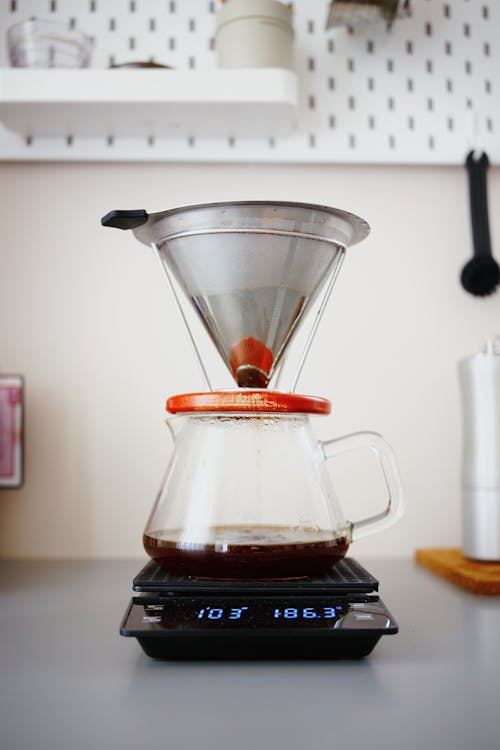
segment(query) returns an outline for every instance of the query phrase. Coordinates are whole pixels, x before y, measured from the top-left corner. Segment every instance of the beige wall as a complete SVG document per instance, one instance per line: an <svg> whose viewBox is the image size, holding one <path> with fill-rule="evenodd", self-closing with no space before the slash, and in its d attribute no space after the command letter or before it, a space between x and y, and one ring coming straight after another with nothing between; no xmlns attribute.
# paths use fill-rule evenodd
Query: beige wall
<svg viewBox="0 0 500 750"><path fill-rule="evenodd" d="M316 421L317 435L324 438L363 428L380 430L395 447L407 493L407 512L397 528L358 543L357 555L410 555L416 546L459 545L460 409L455 362L475 350L500 327L500 297L478 300L460 290L458 272L471 253L465 173L459 168L354 167L314 166L21 164L1 166L0 367L4 372L22 372L27 382L26 445L26 483L21 491L0 491L0 555L7 557L97 557L142 556L141 531L157 490L170 446L163 420L165 395L202 386L181 326L151 252L127 234L100 228L98 219L111 208L145 208L152 211L195 202L252 198L306 201L335 205L359 213L372 224L371 238L350 251L301 382L300 390L332 397L333 415ZM338 467L339 495L347 494L346 516L375 511L371 473ZM500 169L490 171L490 216L493 241L500 256Z"/></svg>

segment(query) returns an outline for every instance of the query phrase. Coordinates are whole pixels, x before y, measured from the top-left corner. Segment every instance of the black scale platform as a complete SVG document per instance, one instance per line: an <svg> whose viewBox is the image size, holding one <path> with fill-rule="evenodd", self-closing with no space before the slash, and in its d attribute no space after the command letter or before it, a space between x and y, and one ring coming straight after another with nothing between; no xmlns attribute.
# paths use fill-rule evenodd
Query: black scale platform
<svg viewBox="0 0 500 750"><path fill-rule="evenodd" d="M339 561L330 572L319 577L290 580L238 581L206 580L172 574L153 562L148 562L133 581L133 590L139 594L131 600L120 629L122 635L136 637L145 653L155 658L173 660L214 659L313 659L358 658L369 654L382 635L394 634L399 630L396 622L376 593L379 585L377 580L355 560L348 558Z"/></svg>
<svg viewBox="0 0 500 750"><path fill-rule="evenodd" d="M335 593L368 592L378 591L378 581L354 559L344 557L330 572L319 577L287 580L229 581L199 579L172 574L153 561L149 562L133 580L133 590L137 592L162 592L175 594L186 593L193 595L199 593L205 595L209 592L218 592L222 590L227 594L244 594L255 593L265 595L272 593L286 594L291 592L331 594L333 589Z"/></svg>

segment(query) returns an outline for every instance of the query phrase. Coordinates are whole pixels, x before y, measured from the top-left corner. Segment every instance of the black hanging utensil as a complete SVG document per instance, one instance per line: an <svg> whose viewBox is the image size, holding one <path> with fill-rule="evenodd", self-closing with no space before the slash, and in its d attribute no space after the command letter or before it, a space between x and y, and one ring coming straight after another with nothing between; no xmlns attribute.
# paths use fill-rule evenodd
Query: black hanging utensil
<svg viewBox="0 0 500 750"><path fill-rule="evenodd" d="M489 226L487 196L487 186L486 179L489 162L486 153L471 151L466 158L465 165L468 171L470 210L474 252L474 257L466 263L461 273L460 279L463 287L466 291L475 296L486 296L493 293L500 282L500 267L492 255Z"/></svg>

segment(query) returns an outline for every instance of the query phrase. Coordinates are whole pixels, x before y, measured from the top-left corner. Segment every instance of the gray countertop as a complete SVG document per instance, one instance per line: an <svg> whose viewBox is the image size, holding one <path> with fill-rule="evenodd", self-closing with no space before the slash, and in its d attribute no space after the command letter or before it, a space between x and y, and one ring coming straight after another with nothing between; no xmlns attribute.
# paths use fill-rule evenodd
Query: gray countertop
<svg viewBox="0 0 500 750"><path fill-rule="evenodd" d="M0 564L0 746L3 750L118 749L146 747L191 750L276 748L290 750L377 749L430 750L500 750L500 597L476 597L432 575L408 560L360 560L381 581L381 596L400 624L400 634L382 638L370 656L360 661L181 663L158 662L146 657L135 640L118 636L118 627L131 594L131 581L141 566L136 562L4 562Z"/></svg>

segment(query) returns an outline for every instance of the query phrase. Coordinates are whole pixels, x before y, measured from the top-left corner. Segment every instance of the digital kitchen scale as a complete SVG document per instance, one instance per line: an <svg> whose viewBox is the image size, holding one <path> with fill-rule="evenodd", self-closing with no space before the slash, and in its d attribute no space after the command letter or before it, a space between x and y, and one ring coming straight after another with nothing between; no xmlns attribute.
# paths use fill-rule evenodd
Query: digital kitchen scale
<svg viewBox="0 0 500 750"><path fill-rule="evenodd" d="M397 623L378 596L378 581L353 558L342 559L329 573L316 578L268 581L235 581L205 580L171 574L151 560L133 581L133 590L139 593L130 602L120 628L121 636L136 637L147 656L171 660L210 659L311 659L358 658L370 653L382 635L398 633Z"/></svg>

